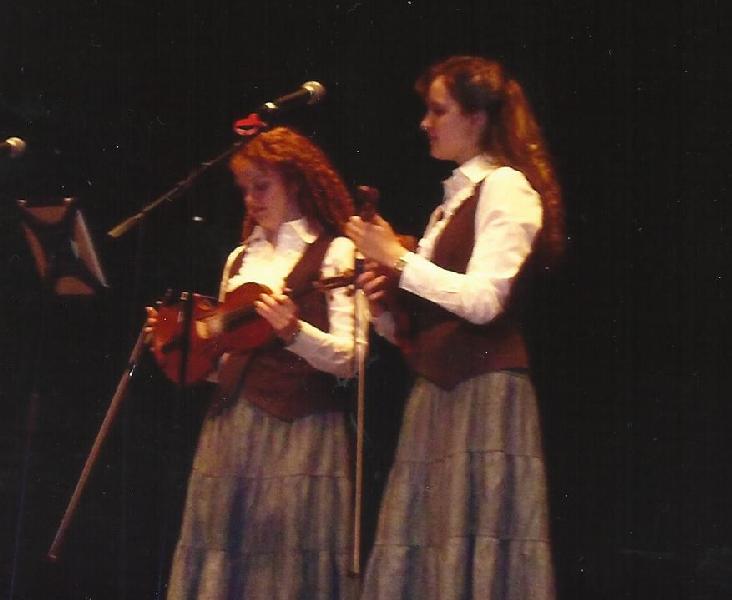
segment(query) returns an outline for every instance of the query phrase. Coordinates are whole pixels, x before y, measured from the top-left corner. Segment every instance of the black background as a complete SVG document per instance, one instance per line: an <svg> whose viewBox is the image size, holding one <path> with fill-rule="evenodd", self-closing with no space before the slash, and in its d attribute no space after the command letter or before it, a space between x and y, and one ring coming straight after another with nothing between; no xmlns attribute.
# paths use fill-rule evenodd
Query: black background
<svg viewBox="0 0 732 600"><path fill-rule="evenodd" d="M262 103L314 78L329 90L322 105L291 114L287 121L320 142L351 186L367 182L382 189L381 212L406 233L418 233L438 197L445 166L432 162L416 127L422 110L411 84L424 67L452 53L478 53L501 58L524 84L555 156L567 208L568 255L562 270L542 286L530 329L535 375L544 417L557 571L561 598L717 599L732 595L731 458L729 393L726 386L729 277L730 20L721 3L669 3L661 8L638 2L423 2L214 2L131 0L47 2L28 0L3 7L0 65L0 137L19 136L29 143L25 157L0 162L1 407L0 432L0 594L22 598L159 598L163 589L205 392L198 389L180 396L143 360L56 565L43 559L143 319L143 308L170 287L214 293L223 259L236 242L242 209L225 167L215 167L182 198L157 210L144 227L114 242L104 233L234 141L230 123ZM18 224L15 198L45 199L76 196L99 247L111 288L91 300L54 300L43 308L40 286ZM387 467L406 383L392 352L377 343L370 369L370 468L367 483L370 518ZM40 392L31 451L26 454L28 409L33 386Z"/></svg>

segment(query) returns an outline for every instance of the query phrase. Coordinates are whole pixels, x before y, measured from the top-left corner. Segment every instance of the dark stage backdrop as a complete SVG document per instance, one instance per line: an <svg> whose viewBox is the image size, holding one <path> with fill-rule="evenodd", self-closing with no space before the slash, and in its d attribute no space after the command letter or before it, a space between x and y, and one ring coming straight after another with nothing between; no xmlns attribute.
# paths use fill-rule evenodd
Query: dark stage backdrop
<svg viewBox="0 0 732 600"><path fill-rule="evenodd" d="M315 78L328 88L323 104L291 115L287 120L324 146L349 183L378 185L382 192L382 213L406 233L418 233L438 197L445 167L430 160L417 129L421 108L411 85L424 66L453 53L480 53L501 58L525 84L555 156L567 205L568 256L562 269L541 285L530 328L535 377L541 400L551 481L552 521L561 599L718 599L732 595L731 443L728 387L729 253L730 25L723 3L669 3L655 10L640 2L581 2L479 1L207 2L152 0L27 0L4 5L0 33L0 137L19 136L29 143L24 158L0 161L0 499L0 596L26 599L136 599L161 598L206 390L177 394L144 359L56 564L43 559L143 319L143 308L170 287L214 293L223 259L237 241L241 207L225 167L215 168L181 199L158 210L141 229L113 242L104 232L233 142L230 123L263 102ZM112 287L91 300L45 302L19 227L14 199L76 196L90 224ZM408 385L393 352L376 342L369 372L369 453L367 529L370 533ZM32 389L37 389L38 413L28 417Z"/></svg>

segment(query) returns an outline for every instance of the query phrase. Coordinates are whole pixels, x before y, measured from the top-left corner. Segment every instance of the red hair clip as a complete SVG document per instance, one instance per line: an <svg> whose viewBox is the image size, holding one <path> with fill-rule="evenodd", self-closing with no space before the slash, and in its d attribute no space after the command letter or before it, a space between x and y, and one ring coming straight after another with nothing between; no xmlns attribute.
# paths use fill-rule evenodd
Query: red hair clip
<svg viewBox="0 0 732 600"><path fill-rule="evenodd" d="M246 137L254 135L267 125L264 121L262 121L257 113L252 113L244 118L235 121L233 125L233 130L237 135Z"/></svg>

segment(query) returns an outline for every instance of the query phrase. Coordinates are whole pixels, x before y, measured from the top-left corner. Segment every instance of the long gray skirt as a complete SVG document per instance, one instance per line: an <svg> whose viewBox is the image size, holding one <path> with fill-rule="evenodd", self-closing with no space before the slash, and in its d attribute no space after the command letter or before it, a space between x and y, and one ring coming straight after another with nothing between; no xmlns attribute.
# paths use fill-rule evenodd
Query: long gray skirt
<svg viewBox="0 0 732 600"><path fill-rule="evenodd" d="M548 600L555 597L549 535L546 482L538 414L533 387L527 376L509 372L497 372L476 377L447 392L423 379L418 379L407 403L396 456L382 504L375 544L366 571L363 598L370 600L416 599L425 600L481 599L496 600Z"/></svg>
<svg viewBox="0 0 732 600"><path fill-rule="evenodd" d="M203 425L189 483L181 532L174 556L167 596L169 600L246 600L336 599L344 596L350 545L350 517L351 491L348 444L344 414L327 412L284 423L240 399L235 404L220 411L211 410Z"/></svg>

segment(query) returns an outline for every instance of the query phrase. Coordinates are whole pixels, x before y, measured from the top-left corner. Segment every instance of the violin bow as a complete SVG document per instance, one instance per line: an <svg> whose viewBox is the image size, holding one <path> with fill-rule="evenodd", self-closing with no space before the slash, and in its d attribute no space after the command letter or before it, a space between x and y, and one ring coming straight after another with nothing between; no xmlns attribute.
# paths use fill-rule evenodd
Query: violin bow
<svg viewBox="0 0 732 600"><path fill-rule="evenodd" d="M365 414L365 376L366 358L368 354L368 328L369 324L368 305L364 292L355 284L355 280L363 270L363 256L355 249L354 254L354 346L356 362L357 387L356 404L356 439L354 484L353 541L351 573L355 578L361 576L361 549L362 535L364 448L365 432L364 428ZM359 186L356 191L356 195L360 202L360 215L364 220L371 221L374 217L380 192L375 188L367 186Z"/></svg>

